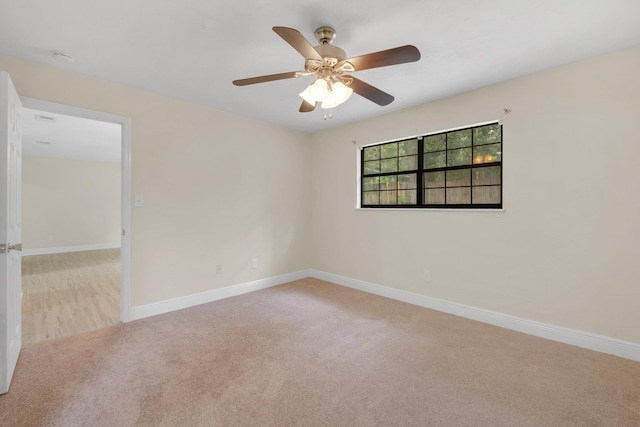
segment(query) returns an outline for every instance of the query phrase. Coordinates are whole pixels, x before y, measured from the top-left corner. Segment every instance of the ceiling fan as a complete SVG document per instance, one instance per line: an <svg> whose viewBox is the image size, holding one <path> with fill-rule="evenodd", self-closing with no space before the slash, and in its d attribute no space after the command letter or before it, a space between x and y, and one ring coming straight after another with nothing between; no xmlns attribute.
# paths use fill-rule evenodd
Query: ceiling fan
<svg viewBox="0 0 640 427"><path fill-rule="evenodd" d="M305 58L304 71L295 71L236 80L232 81L234 85L240 86L312 75L317 79L300 94L303 100L299 112L310 112L314 110L317 104L321 102L321 108L330 109L346 101L353 92L379 105L384 106L389 104L394 100L393 96L346 73L416 61L420 60L420 52L415 46L407 45L350 58L347 58L344 50L331 44L336 34L332 27L324 26L317 29L314 34L320 45L312 46L299 31L291 28L277 26L272 29Z"/></svg>

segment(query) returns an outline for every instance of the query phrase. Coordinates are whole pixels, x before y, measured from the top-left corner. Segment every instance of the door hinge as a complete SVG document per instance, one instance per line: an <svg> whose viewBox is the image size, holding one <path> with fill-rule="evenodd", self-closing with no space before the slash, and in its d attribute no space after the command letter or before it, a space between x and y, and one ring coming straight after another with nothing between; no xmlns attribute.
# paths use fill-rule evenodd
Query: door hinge
<svg viewBox="0 0 640 427"><path fill-rule="evenodd" d="M125 229L122 229L122 236L125 236Z"/></svg>
<svg viewBox="0 0 640 427"><path fill-rule="evenodd" d="M22 245L23 244L20 243L16 244L0 244L0 254L4 253L8 253L12 251L22 251Z"/></svg>

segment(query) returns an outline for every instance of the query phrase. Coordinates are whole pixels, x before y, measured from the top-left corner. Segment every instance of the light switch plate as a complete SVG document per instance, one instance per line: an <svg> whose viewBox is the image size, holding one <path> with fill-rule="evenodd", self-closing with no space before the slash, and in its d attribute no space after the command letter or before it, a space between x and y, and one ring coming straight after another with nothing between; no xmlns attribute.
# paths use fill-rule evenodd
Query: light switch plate
<svg viewBox="0 0 640 427"><path fill-rule="evenodd" d="M135 195L135 206L138 207L143 207L144 205L144 196L142 195Z"/></svg>

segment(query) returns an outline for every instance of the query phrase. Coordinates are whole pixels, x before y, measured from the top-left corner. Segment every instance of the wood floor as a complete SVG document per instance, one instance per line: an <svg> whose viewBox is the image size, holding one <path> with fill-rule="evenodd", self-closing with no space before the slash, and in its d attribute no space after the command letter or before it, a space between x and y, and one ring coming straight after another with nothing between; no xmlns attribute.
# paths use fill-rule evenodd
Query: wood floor
<svg viewBox="0 0 640 427"><path fill-rule="evenodd" d="M23 291L22 310L22 334L23 346L46 340L77 334L102 328L118 323L120 318L120 249L108 249L47 255L27 256L22 258L22 287Z"/></svg>

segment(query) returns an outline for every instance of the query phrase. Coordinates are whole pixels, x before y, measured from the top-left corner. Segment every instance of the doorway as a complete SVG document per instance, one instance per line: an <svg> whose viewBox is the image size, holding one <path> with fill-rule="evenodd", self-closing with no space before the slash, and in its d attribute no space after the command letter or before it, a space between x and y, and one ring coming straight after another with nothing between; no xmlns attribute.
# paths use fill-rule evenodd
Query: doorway
<svg viewBox="0 0 640 427"><path fill-rule="evenodd" d="M22 97L23 107L22 123L23 133L23 257L23 343L28 344L98 329L129 320L130 304L131 205L130 200L130 118Z"/></svg>

